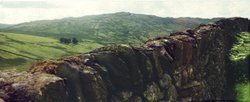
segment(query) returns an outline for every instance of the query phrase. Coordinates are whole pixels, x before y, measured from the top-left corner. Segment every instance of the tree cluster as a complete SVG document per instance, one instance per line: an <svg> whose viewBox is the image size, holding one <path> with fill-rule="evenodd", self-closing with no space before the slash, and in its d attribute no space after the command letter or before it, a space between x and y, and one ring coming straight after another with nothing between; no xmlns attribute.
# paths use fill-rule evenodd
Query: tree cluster
<svg viewBox="0 0 250 102"><path fill-rule="evenodd" d="M78 44L79 41L75 38L60 38L60 43L66 44L70 44L70 43L74 44Z"/></svg>

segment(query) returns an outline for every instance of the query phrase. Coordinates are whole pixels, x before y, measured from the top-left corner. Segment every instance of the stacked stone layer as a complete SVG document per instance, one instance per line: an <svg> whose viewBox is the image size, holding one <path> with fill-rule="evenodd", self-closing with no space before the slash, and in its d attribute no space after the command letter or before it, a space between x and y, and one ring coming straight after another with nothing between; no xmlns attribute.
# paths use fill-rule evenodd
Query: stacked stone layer
<svg viewBox="0 0 250 102"><path fill-rule="evenodd" d="M28 72L4 71L0 72L0 101L11 102L169 102L184 101L221 100L226 84L226 79L225 72L227 71L226 67L229 50L234 42L236 35L241 32L250 32L250 20L243 18L231 18L229 19L224 19L208 25L200 25L199 27L181 32L177 32L165 37L158 37L147 41L140 47L135 47L127 45L115 45L103 47L87 53L77 56L69 57L51 61L36 62Z"/></svg>

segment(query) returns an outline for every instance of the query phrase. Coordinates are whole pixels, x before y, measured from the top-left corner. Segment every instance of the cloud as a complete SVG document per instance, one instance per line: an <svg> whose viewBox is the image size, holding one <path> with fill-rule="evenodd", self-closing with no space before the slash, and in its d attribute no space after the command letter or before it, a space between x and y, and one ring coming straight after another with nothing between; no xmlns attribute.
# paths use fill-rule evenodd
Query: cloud
<svg viewBox="0 0 250 102"><path fill-rule="evenodd" d="M209 0L204 1L198 0L188 0L190 1L184 0L2 0L2 3L0 5L0 23L18 23L30 21L34 20L51 19L57 19L65 17L78 17L88 15L119 12L124 11L134 13L147 14L159 16L164 17L200 17L204 18L221 17L232 17L237 16L250 18L250 11L248 5L250 2L249 0Z"/></svg>
<svg viewBox="0 0 250 102"><path fill-rule="evenodd" d="M43 1L14 1L10 0L12 1L1 1L0 6L1 4L1 8L52 8L56 6L52 6L54 5L47 3L49 2Z"/></svg>

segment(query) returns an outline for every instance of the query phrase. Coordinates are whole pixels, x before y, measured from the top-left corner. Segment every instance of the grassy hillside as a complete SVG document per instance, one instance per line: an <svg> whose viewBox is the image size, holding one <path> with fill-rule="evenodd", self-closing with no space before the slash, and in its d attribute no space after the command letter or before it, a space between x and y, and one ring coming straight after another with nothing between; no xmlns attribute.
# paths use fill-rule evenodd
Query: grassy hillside
<svg viewBox="0 0 250 102"><path fill-rule="evenodd" d="M29 68L33 62L40 60L48 59L57 58L68 55L78 54L79 53L83 53L94 49L95 48L102 46L102 45L90 41L86 42L81 41L79 44L75 45L71 44L67 45L59 43L58 39L42 37L30 35L20 34L10 33L0 32L0 69L13 68L18 68L19 70L23 70Z"/></svg>
<svg viewBox="0 0 250 102"><path fill-rule="evenodd" d="M139 44L143 42L149 38L155 36L166 35L172 32L183 30L189 28L193 28L197 26L202 23L206 24L207 23L218 19L183 18L164 18L151 15L135 14L124 12L120 12L118 13L108 14L87 16L75 18L67 18L55 20L46 20L23 23L15 25L0 25L0 69L9 68L14 67L20 69L24 69L30 67L31 63L35 61L54 58L58 58L66 55L70 55L85 52L104 45L116 43L120 44L122 43ZM59 43L58 38L71 38L73 37L77 38L81 42L77 45L67 45Z"/></svg>
<svg viewBox="0 0 250 102"><path fill-rule="evenodd" d="M249 73L249 69L250 45L250 33L244 32L240 34L239 35L237 38L237 42L230 51L232 52L230 58L233 62L232 63L234 70L235 68L234 76L239 76L235 78L237 79L236 80L237 84L236 83L235 88L237 99L238 102L250 102L250 90Z"/></svg>
<svg viewBox="0 0 250 102"><path fill-rule="evenodd" d="M76 18L67 18L55 20L51 20L35 21L31 22L23 23L3 29L1 30L3 31L28 34L41 36L58 38L63 37L75 37L79 38L83 40L91 40L95 41L100 44L121 43L133 43L137 44L144 41L150 37L160 35L166 35L172 32L180 31L189 28L193 28L197 26L202 23L206 24L208 22L217 20L219 19L211 19L189 18L164 18L151 15L136 14L124 12L120 12L118 13L98 15L87 16Z"/></svg>
<svg viewBox="0 0 250 102"><path fill-rule="evenodd" d="M246 32L241 32L243 33L239 33L236 37L237 41L236 42L233 46L230 51L230 67L228 67L228 70L231 70L228 72L229 78L227 82L231 84L227 84L232 87L233 90L233 87L235 92L234 95L235 95L238 102L249 102L250 100L250 91L249 72L249 68L250 50L250 33Z"/></svg>

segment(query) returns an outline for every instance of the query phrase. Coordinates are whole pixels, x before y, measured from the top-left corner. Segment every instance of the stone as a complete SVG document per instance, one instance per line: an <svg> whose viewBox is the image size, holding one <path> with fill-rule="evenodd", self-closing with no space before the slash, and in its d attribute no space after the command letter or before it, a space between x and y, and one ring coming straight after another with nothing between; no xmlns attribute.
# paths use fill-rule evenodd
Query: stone
<svg viewBox="0 0 250 102"><path fill-rule="evenodd" d="M161 98L161 94L160 89L155 83L150 84L152 85L148 85L146 91L144 91L144 97L150 102L156 102Z"/></svg>
<svg viewBox="0 0 250 102"><path fill-rule="evenodd" d="M146 41L141 47L135 47L128 45L114 45L103 47L81 55L67 57L55 60L40 61L34 64L28 72L18 72L14 70L0 71L0 101L7 102L171 102L217 100L222 99L225 92L225 88L227 79L225 74L228 70L225 66L229 66L226 62L230 49L235 42L235 37L238 32L249 31L250 20L243 18L232 18L221 20L212 24L204 25L186 31L173 33L167 37L159 37Z"/></svg>

